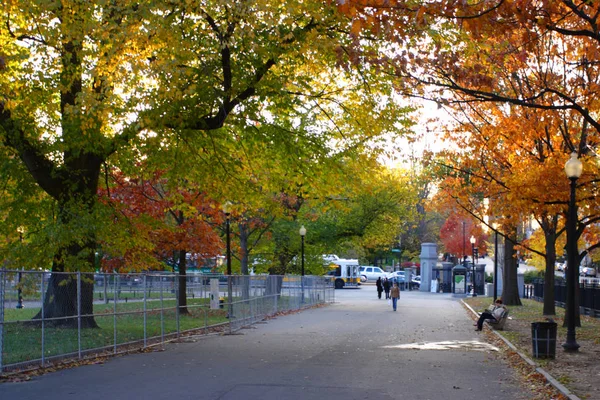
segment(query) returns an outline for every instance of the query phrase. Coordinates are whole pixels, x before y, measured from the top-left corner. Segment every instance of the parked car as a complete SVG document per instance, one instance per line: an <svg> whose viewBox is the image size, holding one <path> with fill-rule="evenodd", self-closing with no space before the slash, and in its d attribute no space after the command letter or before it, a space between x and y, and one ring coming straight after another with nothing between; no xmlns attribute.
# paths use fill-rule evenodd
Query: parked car
<svg viewBox="0 0 600 400"><path fill-rule="evenodd" d="M591 276L595 277L596 275L596 269L592 267L581 267L580 265L580 275L587 276Z"/></svg>
<svg viewBox="0 0 600 400"><path fill-rule="evenodd" d="M406 281L406 276L404 271L394 271L394 272L387 274L387 276L388 280L395 281L399 283L405 283Z"/></svg>
<svg viewBox="0 0 600 400"><path fill-rule="evenodd" d="M419 275L414 275L411 280L411 284L416 287L420 287L421 281L421 276Z"/></svg>
<svg viewBox="0 0 600 400"><path fill-rule="evenodd" d="M371 266L361 266L359 269L359 273L361 282L374 281L381 277L383 280L387 275L385 271L379 267Z"/></svg>

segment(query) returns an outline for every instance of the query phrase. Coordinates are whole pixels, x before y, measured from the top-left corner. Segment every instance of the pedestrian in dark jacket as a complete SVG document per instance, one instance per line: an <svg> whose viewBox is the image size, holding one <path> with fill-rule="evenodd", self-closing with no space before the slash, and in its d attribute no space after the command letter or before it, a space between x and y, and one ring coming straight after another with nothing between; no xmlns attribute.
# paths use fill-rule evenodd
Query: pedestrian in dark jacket
<svg viewBox="0 0 600 400"><path fill-rule="evenodd" d="M381 299L381 297L383 290L383 284L381 278L382 277L379 277L376 282L377 292L378 294L378 298Z"/></svg>
<svg viewBox="0 0 600 400"><path fill-rule="evenodd" d="M389 280L386 277L383 282L383 288L385 292L386 298L387 299L391 298L390 297L390 289L391 285Z"/></svg>

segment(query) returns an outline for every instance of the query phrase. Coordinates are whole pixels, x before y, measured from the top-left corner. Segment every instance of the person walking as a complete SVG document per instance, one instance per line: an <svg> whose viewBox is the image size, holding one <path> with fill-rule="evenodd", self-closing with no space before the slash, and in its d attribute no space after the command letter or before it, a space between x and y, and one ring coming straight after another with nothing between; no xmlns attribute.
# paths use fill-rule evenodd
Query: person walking
<svg viewBox="0 0 600 400"><path fill-rule="evenodd" d="M391 289L391 297L393 309L393 311L397 311L397 304L400 297L400 289L397 283L394 283L394 285Z"/></svg>
<svg viewBox="0 0 600 400"><path fill-rule="evenodd" d="M377 281L376 282L376 286L378 295L378 299L381 299L381 297L383 290L383 284L381 278L382 277L378 277Z"/></svg>
<svg viewBox="0 0 600 400"><path fill-rule="evenodd" d="M390 282L387 277L385 277L383 283L383 288L385 292L386 297L384 298L389 299L390 297Z"/></svg>

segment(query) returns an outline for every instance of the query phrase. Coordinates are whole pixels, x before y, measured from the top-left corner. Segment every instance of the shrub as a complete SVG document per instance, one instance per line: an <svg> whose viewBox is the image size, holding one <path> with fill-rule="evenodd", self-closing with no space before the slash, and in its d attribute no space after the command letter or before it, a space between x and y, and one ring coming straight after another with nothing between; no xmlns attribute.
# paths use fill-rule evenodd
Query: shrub
<svg viewBox="0 0 600 400"><path fill-rule="evenodd" d="M528 271L524 273L524 283L527 284L532 284L535 278L536 279L543 278L544 276L544 271L532 270L533 271Z"/></svg>

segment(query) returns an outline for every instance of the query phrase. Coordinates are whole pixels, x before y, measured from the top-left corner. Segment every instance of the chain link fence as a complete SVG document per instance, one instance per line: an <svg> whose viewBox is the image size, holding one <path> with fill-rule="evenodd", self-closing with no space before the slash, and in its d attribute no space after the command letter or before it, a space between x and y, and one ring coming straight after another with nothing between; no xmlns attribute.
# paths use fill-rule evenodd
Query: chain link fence
<svg viewBox="0 0 600 400"><path fill-rule="evenodd" d="M28 368L43 367L59 361L89 358L146 348L189 333L232 332L281 312L296 310L334 301L334 289L330 278L313 276L232 276L195 274L179 275L168 273L125 274L57 273L29 271L0 270L0 374Z"/></svg>

